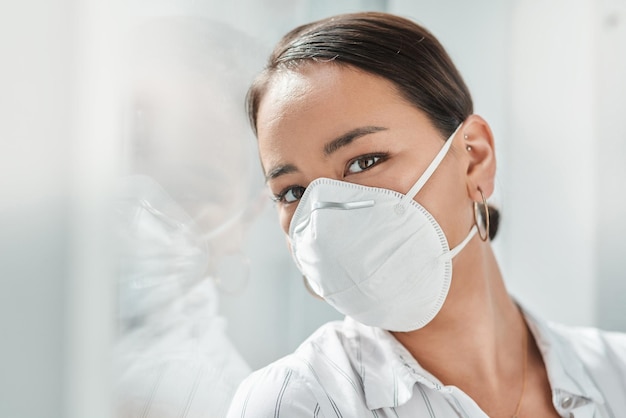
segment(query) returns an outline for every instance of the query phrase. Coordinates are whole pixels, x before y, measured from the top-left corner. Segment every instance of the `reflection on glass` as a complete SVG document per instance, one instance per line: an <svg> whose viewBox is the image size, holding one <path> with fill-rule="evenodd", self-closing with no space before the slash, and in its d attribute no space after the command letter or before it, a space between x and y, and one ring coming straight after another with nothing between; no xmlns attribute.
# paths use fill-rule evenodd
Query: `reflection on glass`
<svg viewBox="0 0 626 418"><path fill-rule="evenodd" d="M125 140L126 175L121 179L116 207L119 257L118 292L118 340L114 354L116 407L118 417L213 417L224 416L231 397L238 384L251 371L225 335L225 321L218 314L219 289L236 291L247 282L247 261L240 248L250 213L252 198L259 190L253 176L261 173L252 163L253 145L243 108L245 90L254 71L259 68L252 41L225 25L198 18L164 18L152 20L137 27L129 36L126 108L128 136Z"/></svg>

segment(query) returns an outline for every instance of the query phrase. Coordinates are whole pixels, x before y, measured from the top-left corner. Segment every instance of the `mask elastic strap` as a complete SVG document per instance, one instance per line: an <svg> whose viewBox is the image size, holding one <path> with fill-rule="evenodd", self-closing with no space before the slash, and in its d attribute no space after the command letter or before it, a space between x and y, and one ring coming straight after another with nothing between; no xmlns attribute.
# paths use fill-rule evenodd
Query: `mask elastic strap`
<svg viewBox="0 0 626 418"><path fill-rule="evenodd" d="M461 127L463 123L461 123L450 136L445 142L441 149L424 172L410 190L402 197L401 204L404 206L407 200L414 198L429 179L438 167L450 148L454 137Z"/></svg>
<svg viewBox="0 0 626 418"><path fill-rule="evenodd" d="M446 255L451 258L454 258L467 244L476 234L478 230L475 224L473 226L468 234L465 239L454 248L449 251Z"/></svg>

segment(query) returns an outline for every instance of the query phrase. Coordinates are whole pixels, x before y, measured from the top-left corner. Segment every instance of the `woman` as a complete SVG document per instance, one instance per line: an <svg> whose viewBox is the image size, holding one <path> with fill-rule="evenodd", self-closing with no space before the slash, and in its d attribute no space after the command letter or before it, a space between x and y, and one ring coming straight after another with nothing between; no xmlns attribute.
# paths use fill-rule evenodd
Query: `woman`
<svg viewBox="0 0 626 418"><path fill-rule="evenodd" d="M347 316L343 322L326 324L289 356L253 374L240 387L229 412L229 417L373 417L613 417L626 416L626 336L592 330L570 329L546 323L522 310L509 296L489 242L496 232L495 220L486 209L486 199L494 192L495 158L493 137L487 122L472 113L472 101L465 84L441 45L428 31L405 19L377 12L339 16L299 27L286 35L272 53L267 67L249 90L249 114L258 139L260 158L294 259L312 290Z"/></svg>

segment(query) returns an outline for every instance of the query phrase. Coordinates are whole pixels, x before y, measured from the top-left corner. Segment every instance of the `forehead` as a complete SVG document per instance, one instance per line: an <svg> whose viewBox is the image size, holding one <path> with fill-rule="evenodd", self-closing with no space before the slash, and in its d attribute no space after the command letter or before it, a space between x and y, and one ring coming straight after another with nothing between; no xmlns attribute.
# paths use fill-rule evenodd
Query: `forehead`
<svg viewBox="0 0 626 418"><path fill-rule="evenodd" d="M313 142L330 140L347 131L360 126L402 124L408 113L416 114L420 111L402 97L393 83L381 77L347 66L330 63L312 63L299 67L295 70L285 70L275 73L269 81L264 95L261 100L257 117L257 129L260 153L265 168L283 153L302 149Z"/></svg>
<svg viewBox="0 0 626 418"><path fill-rule="evenodd" d="M342 106L347 106L353 111L357 104L362 109L369 105L374 105L384 98L404 102L393 83L381 77L360 70L354 67L333 63L308 63L300 66L293 70L287 69L276 72L271 78L260 104L257 120L260 129L272 129L278 124L286 122L291 115L296 115L304 111L310 111L320 105L336 108Z"/></svg>

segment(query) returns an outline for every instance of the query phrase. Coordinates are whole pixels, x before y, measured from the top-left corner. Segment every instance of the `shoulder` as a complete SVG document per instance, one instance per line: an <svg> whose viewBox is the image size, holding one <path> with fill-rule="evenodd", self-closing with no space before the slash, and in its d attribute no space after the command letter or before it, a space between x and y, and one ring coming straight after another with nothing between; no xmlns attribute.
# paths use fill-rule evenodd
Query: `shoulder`
<svg viewBox="0 0 626 418"><path fill-rule="evenodd" d="M249 418L287 416L304 416L327 417L341 416L342 405L347 399L351 399L351 408L355 408L354 401L363 398L362 383L354 364L354 353L351 346L354 336L346 323L337 321L324 325L313 334L293 353L250 375L240 386L232 402L228 417ZM364 408L365 402L355 402Z"/></svg>
<svg viewBox="0 0 626 418"><path fill-rule="evenodd" d="M563 342L567 344L587 363L591 365L611 364L622 368L626 366L626 334L620 332L604 331L598 328L584 327L572 327L564 325L549 323L549 327Z"/></svg>
<svg viewBox="0 0 626 418"><path fill-rule="evenodd" d="M626 391L626 334L617 332L604 331L599 329L586 327L572 327L554 324L549 324L550 328L567 350L573 352L580 361L585 374L589 378L607 404L615 410L626 412L626 400L623 395Z"/></svg>
<svg viewBox="0 0 626 418"><path fill-rule="evenodd" d="M546 345L545 349L551 349L557 358L564 360L564 356L581 362L583 367L588 371L613 371L613 373L621 373L622 379L626 386L626 379L623 379L626 374L626 333L607 331L592 327L571 326L557 323L540 318L527 310L523 309L526 320L538 342Z"/></svg>
<svg viewBox="0 0 626 418"><path fill-rule="evenodd" d="M595 369L600 369L604 368L620 370L626 374L626 334L618 332L604 331L596 328L586 327L573 327L557 324L550 323L549 327L563 342L571 347L578 355L588 368Z"/></svg>

